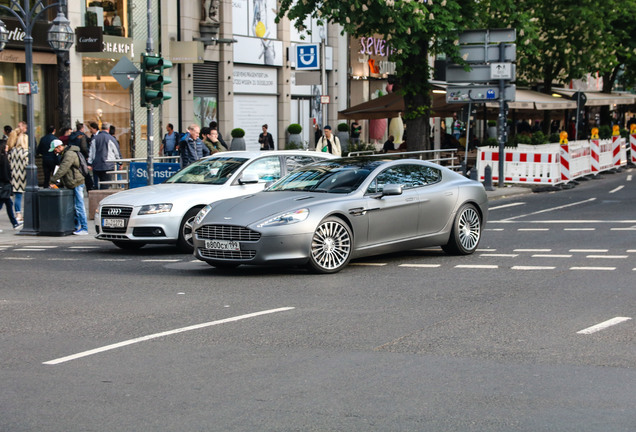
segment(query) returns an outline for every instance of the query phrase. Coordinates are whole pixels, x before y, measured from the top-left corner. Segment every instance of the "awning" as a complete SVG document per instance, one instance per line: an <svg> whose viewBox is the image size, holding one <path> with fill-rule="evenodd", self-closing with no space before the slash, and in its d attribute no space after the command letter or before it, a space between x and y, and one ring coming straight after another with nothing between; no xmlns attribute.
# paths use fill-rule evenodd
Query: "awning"
<svg viewBox="0 0 636 432"><path fill-rule="evenodd" d="M636 101L636 95L612 93L606 93L587 91L583 91L587 99L585 106L596 106L619 105L625 105L634 104ZM566 97L572 97L578 90L570 89L558 88L553 91Z"/></svg>
<svg viewBox="0 0 636 432"><path fill-rule="evenodd" d="M554 96L530 90L520 89L516 88L516 92L515 101L509 102L508 103L510 109L521 110L553 110L576 109L576 102L568 99L565 97ZM499 102L489 102L485 104L489 108L499 108Z"/></svg>

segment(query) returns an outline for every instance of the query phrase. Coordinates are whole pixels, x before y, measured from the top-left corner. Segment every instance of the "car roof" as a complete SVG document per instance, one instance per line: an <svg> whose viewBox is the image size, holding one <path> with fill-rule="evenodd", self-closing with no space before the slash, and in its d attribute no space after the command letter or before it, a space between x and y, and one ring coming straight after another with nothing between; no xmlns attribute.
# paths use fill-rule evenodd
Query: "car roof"
<svg viewBox="0 0 636 432"><path fill-rule="evenodd" d="M259 158L257 157L272 155L293 155L325 158L326 159L336 158L338 157L328 153L304 150L272 150L268 151L228 151L215 153L214 155L208 156L202 159L212 159L222 157L240 157L250 159Z"/></svg>

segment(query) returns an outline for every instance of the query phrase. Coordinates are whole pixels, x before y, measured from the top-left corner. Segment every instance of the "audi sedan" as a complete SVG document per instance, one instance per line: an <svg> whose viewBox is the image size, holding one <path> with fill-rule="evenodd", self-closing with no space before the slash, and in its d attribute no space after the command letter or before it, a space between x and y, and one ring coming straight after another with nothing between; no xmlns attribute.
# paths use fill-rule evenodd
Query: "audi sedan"
<svg viewBox="0 0 636 432"><path fill-rule="evenodd" d="M243 264L261 264L307 265L317 273L335 273L344 268L352 258L441 245L447 253L463 255L471 254L477 249L488 212L487 195L482 185L446 168L427 161L391 158L382 156L335 159L314 163L289 174L262 192L211 203L200 211L193 222L195 257L217 267L233 267Z"/></svg>
<svg viewBox="0 0 636 432"><path fill-rule="evenodd" d="M94 216L95 226L98 239L110 241L117 246L124 249L137 249L149 243L159 243L176 244L181 251L192 254L192 221L199 211L208 203L227 198L251 194L263 189L266 184L277 180L299 167L317 161L335 157L324 152L290 151L253 152L241 151L218 153L195 163L178 172L164 183L126 190L104 198L100 203Z"/></svg>

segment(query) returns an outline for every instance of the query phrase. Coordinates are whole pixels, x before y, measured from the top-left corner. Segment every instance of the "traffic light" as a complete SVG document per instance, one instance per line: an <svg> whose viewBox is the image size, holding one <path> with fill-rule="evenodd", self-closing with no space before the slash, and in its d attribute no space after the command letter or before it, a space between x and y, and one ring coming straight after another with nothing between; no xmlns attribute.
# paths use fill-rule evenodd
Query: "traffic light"
<svg viewBox="0 0 636 432"><path fill-rule="evenodd" d="M171 99L171 94L167 92L163 91L163 86L172 82L171 77L162 75L164 70L172 67L172 63L156 54L143 53L141 65L142 69L141 80L140 105L145 107L149 104L156 106L160 105L165 100Z"/></svg>

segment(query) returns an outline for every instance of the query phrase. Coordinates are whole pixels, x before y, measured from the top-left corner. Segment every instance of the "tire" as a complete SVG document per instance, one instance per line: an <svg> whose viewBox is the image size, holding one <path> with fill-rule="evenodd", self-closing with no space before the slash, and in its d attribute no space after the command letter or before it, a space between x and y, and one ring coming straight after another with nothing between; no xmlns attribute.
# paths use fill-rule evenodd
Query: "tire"
<svg viewBox="0 0 636 432"><path fill-rule="evenodd" d="M309 268L316 272L323 274L329 274L338 272L346 266L350 260L352 252L353 242L353 237L350 229L346 223L341 219L336 217L327 217L319 224L314 233L310 247L310 257Z"/></svg>
<svg viewBox="0 0 636 432"><path fill-rule="evenodd" d="M194 250L193 241L193 234L192 227L194 219L200 210L200 207L196 207L189 210L185 215L180 223L178 240L177 241L177 247L180 252L192 254Z"/></svg>
<svg viewBox="0 0 636 432"><path fill-rule="evenodd" d="M459 210L455 218L448 243L441 248L447 253L457 255L468 255L474 253L478 246L481 237L482 227L482 219L478 211L474 205L470 204L464 204Z"/></svg>
<svg viewBox="0 0 636 432"><path fill-rule="evenodd" d="M137 250L145 246L145 243L141 242L125 241L119 241L113 240L112 243L117 247L124 250Z"/></svg>

